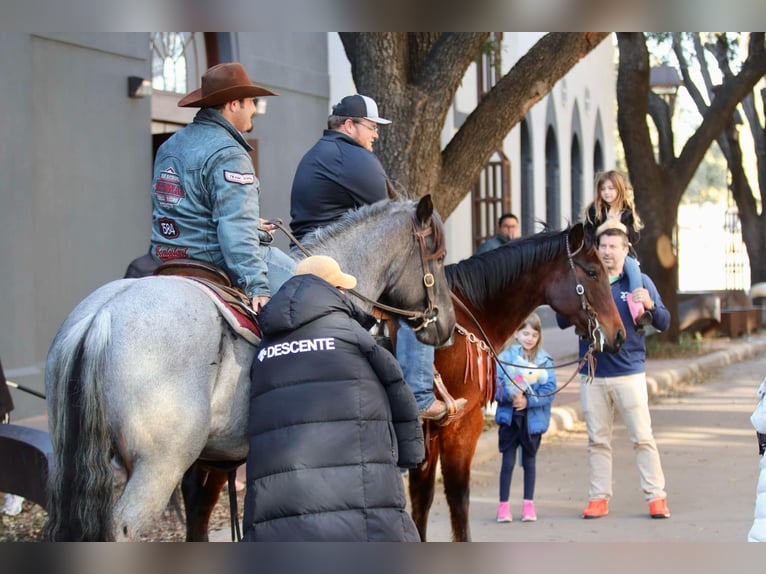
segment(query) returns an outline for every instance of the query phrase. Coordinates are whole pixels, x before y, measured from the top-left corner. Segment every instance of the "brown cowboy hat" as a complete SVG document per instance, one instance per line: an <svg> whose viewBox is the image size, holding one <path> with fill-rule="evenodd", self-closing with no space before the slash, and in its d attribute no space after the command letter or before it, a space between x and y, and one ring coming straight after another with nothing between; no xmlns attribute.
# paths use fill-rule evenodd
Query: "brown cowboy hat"
<svg viewBox="0 0 766 574"><path fill-rule="evenodd" d="M234 62L219 64L209 68L201 78L201 88L193 91L182 98L178 103L178 107L208 107L222 104L234 100L262 96L273 96L280 95L259 86L254 85L241 63Z"/></svg>

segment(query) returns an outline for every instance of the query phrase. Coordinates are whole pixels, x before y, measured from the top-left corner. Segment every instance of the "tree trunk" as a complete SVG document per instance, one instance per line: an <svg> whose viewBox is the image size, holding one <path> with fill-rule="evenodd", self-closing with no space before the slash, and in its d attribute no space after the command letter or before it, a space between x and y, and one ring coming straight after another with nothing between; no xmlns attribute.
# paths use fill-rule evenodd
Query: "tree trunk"
<svg viewBox="0 0 766 574"><path fill-rule="evenodd" d="M649 62L645 36L641 33L618 33L620 56L617 91L618 105L618 127L625 151L628 168L635 191L636 208L645 225L637 249L643 272L652 278L672 316L671 325L664 337L676 339L678 335L677 298L678 280L678 267L673 239L675 235L678 207L683 193L712 141L726 128L737 105L766 72L766 60L763 56L763 35L751 50L739 74L726 80L716 92L716 97L703 114L702 124L686 142L679 156L675 157L665 140L659 164L655 158L647 122L650 98L649 83ZM656 112L657 101L652 97L652 118L658 125L658 131L665 139L670 129L670 115Z"/></svg>
<svg viewBox="0 0 766 574"><path fill-rule="evenodd" d="M726 159L731 178L730 191L737 206L741 224L743 241L746 245L751 269L750 278L751 284L766 281L766 215L762 205L759 214L757 202L743 165L743 155L737 127L738 118L731 117L725 129L716 140ZM731 53L727 34L719 34L715 42L704 46L699 33L693 33L692 39L709 99L713 99L716 93L704 54L706 48L714 55L723 78L728 81L734 77L729 60ZM766 189L766 133L755 107L755 95L751 92L742 99L741 104L754 144L758 177L758 185L762 191ZM708 107L700 91L689 74L680 34L673 33L673 49L681 68L684 84L700 113L704 115ZM764 58L764 33L750 34L748 58Z"/></svg>
<svg viewBox="0 0 766 574"><path fill-rule="evenodd" d="M549 33L541 38L484 97L443 150L441 146L441 133L447 116L467 68L478 56L489 35L484 33L340 33L352 70L357 90L379 102L381 114L394 122L382 130L376 152L390 177L412 198L432 193L436 207L444 219L448 217L470 191L490 157L502 144L504 138L535 104L548 94L557 81L604 39L609 33Z"/></svg>

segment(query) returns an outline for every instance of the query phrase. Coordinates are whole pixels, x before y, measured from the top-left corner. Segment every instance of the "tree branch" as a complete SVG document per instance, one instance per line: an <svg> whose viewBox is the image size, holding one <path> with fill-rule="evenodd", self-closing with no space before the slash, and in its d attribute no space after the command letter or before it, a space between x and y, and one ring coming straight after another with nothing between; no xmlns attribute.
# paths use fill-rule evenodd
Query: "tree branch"
<svg viewBox="0 0 766 574"><path fill-rule="evenodd" d="M485 96L469 116L442 153L441 185L458 186L466 190L473 185L490 157L500 146L503 139L517 123L521 121L532 106L538 102L550 92L554 84L578 62L607 37L609 33L549 33L540 39ZM447 216L458 203L451 202L446 206L440 206L440 211Z"/></svg>
<svg viewBox="0 0 766 574"><path fill-rule="evenodd" d="M714 99L703 115L702 124L686 143L676 162L679 176L683 182L690 180L700 161L712 141L720 134L731 119L731 115L738 104L761 78L766 72L766 53L763 42L764 34L759 32L760 42L751 42L751 50L739 73L724 84L716 91Z"/></svg>
<svg viewBox="0 0 766 574"><path fill-rule="evenodd" d="M659 156L661 164L669 164L674 158L674 139L671 121L671 112L669 104L658 95L649 90L648 112L654 123L657 129L658 135Z"/></svg>

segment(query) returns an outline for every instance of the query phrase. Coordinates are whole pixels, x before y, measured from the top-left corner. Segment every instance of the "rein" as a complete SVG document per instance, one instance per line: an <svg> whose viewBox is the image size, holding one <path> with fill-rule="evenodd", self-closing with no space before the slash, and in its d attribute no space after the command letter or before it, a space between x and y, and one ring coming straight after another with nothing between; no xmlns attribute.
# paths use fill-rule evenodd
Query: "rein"
<svg viewBox="0 0 766 574"><path fill-rule="evenodd" d="M547 369L547 367L533 367L525 365L518 365L513 363L500 360L497 352L476 317L465 304L453 295L453 304L460 307L464 312L468 314L472 322L478 329L481 335L481 340L476 337L473 333L461 325L456 325L456 331L468 338L470 342L478 342L486 345L486 350L492 359L494 359L510 382L522 392L525 391L513 379L505 368L505 365L540 370ZM571 361L558 365L561 367L577 363L576 369L566 382L552 392L535 396L544 397L554 395L562 391L577 375L582 367L587 363L587 382L592 380L595 369L595 358L593 355L594 347L592 342L581 359Z"/></svg>
<svg viewBox="0 0 766 574"><path fill-rule="evenodd" d="M577 367L569 379L561 386L552 392L536 396L544 397L554 395L562 391L577 375L583 366L587 363L587 370L586 383L592 381L595 372L596 360L593 354L595 350L594 345L596 333L600 333L597 314L588 303L585 297L585 291L584 287L577 277L573 257L582 249L581 245L573 254L570 248L567 234L564 239L566 247L566 251L569 265L575 276L576 284L575 291L580 298L581 306L588 316L588 330L591 343L582 358L564 363L558 366L566 366L577 363ZM490 356L494 359L511 383L524 393L524 389L515 383L503 365L542 370L548 367L530 367L526 365L520 365L500 360L489 338L476 317L464 303L452 294L453 304L460 307L470 318L481 334L481 342L471 331L460 325L456 325L456 331L468 338L470 342L479 342L485 345Z"/></svg>
<svg viewBox="0 0 766 574"><path fill-rule="evenodd" d="M376 301L353 289L345 290L348 292L365 301L374 307L406 318L408 322L421 321L411 329L416 332L421 330L437 320L439 309L434 303L434 297L433 288L435 281L431 265L433 261L441 257L447 249L443 246L429 255L426 250L426 238L434 233L433 224L429 225L426 229L418 230L415 215L411 221L413 229L413 235L418 245L421 262L423 269L423 283L426 289L427 305L425 311L412 311L395 307ZM311 252L304 246L284 224L280 218L266 222L278 228L297 246L304 255L311 256Z"/></svg>

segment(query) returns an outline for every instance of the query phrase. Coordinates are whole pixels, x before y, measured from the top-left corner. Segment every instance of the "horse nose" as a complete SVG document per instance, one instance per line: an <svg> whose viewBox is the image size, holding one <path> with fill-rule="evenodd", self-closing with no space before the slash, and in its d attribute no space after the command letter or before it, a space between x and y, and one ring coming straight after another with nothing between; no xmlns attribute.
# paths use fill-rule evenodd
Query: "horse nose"
<svg viewBox="0 0 766 574"><path fill-rule="evenodd" d="M613 344L608 347L607 351L611 353L615 353L619 352L626 340L626 336L625 332L621 327L616 332Z"/></svg>

